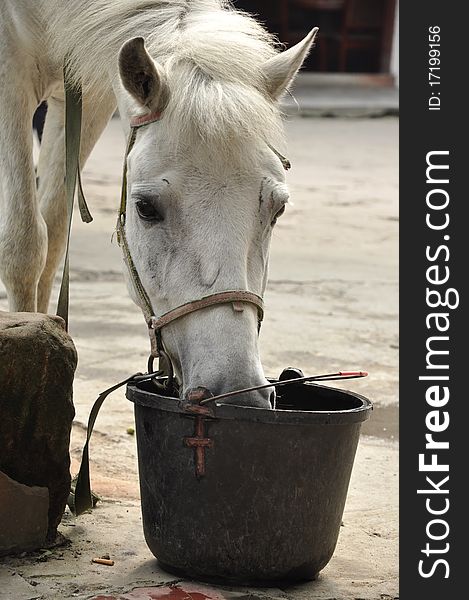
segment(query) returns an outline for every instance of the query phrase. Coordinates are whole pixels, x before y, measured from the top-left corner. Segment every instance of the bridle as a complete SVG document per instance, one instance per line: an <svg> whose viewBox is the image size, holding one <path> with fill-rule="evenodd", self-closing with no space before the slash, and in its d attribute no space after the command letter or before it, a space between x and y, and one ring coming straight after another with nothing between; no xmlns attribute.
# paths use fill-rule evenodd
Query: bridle
<svg viewBox="0 0 469 600"><path fill-rule="evenodd" d="M131 128L125 154L123 170L121 199L116 229L118 242L123 252L124 259L140 306L148 327L151 347L151 358L163 359L172 376L172 368L171 361L163 346L161 332L164 327L185 316L212 306L224 304L232 304L235 311L242 312L243 304L247 303L255 306L257 310L259 331L264 315L264 303L262 297L248 290L229 290L214 293L178 306L159 317L157 317L134 262L128 244L125 230L126 222L127 200L127 159L135 143L138 130L143 127L161 120L163 114L158 112L132 118L130 122ZM285 169L291 168L289 161L275 150L271 148L280 159Z"/></svg>

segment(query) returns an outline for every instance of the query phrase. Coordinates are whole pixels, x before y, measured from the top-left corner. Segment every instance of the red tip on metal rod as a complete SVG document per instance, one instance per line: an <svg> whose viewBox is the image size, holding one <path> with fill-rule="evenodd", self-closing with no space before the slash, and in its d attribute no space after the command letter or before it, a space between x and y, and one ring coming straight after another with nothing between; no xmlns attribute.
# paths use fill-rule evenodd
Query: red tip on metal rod
<svg viewBox="0 0 469 600"><path fill-rule="evenodd" d="M369 373L362 371L341 371L339 376L346 377L367 377Z"/></svg>

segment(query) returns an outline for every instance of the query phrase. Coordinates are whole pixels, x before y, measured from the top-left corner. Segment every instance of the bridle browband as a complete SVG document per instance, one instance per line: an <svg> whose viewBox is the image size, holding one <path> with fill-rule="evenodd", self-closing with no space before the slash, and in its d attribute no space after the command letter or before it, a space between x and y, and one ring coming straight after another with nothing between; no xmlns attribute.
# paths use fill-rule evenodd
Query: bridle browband
<svg viewBox="0 0 469 600"><path fill-rule="evenodd" d="M125 262L148 327L151 346L151 356L165 359L171 368L171 362L164 349L161 336L161 331L164 327L185 316L195 312L212 306L224 304L232 304L234 310L239 312L243 310L242 304L247 303L255 306L257 310L259 331L264 315L264 302L260 296L252 292L244 290L232 290L217 292L206 296L200 299L191 301L171 310L159 317L155 317L155 312L133 261L128 244L125 231L127 204L127 159L135 143L138 129L161 120L162 113L156 112L141 116L133 117L130 121L131 129L126 149L123 170L121 198L116 230L118 242L123 252ZM269 146L280 159L285 169L290 168L290 162Z"/></svg>

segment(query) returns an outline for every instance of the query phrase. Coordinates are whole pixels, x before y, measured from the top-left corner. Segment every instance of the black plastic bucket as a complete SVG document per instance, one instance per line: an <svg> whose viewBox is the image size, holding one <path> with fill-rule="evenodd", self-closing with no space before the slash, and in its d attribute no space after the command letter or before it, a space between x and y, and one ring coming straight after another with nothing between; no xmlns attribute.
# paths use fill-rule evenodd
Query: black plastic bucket
<svg viewBox="0 0 469 600"><path fill-rule="evenodd" d="M127 396L135 405L135 412L143 523L146 542L162 568L174 574L210 581L267 585L283 580L313 580L330 560L336 546L361 425L369 417L372 406L369 400L351 392L313 384L296 384L280 389L276 411L225 405L214 406L211 416L193 413L201 408L155 394L151 383L128 385Z"/></svg>

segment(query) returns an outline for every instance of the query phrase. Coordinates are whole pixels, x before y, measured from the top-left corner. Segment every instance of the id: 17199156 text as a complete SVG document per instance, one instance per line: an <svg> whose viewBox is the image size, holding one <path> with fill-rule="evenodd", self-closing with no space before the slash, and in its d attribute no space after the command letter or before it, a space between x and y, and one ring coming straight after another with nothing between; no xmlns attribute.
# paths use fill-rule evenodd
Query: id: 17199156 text
<svg viewBox="0 0 469 600"><path fill-rule="evenodd" d="M428 110L433 111L437 111L441 110L441 95L440 91L441 79L441 37L440 33L441 31L439 26L430 26L428 29L428 81L431 91L428 101Z"/></svg>

